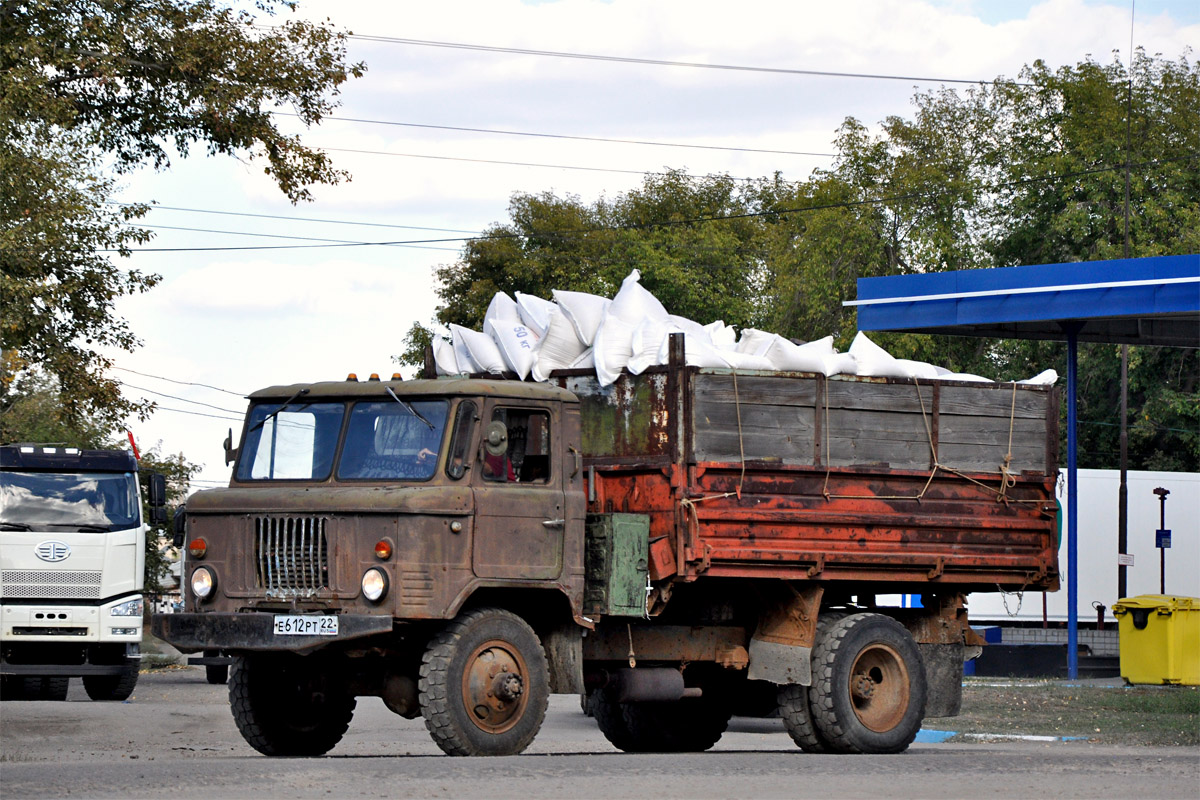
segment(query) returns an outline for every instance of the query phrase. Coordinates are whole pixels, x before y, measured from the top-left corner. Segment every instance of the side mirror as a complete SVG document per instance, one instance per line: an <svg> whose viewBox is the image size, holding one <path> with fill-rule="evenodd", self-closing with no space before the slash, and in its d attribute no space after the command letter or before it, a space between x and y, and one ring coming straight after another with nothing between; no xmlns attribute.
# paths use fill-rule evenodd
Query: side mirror
<svg viewBox="0 0 1200 800"><path fill-rule="evenodd" d="M223 444L225 456L225 465L227 466L237 459L238 452L238 448L233 448L232 429L230 428Z"/></svg>
<svg viewBox="0 0 1200 800"><path fill-rule="evenodd" d="M166 485L165 476L159 473L150 473L148 477L148 500L150 523L154 525L164 525L167 521L165 506L166 502Z"/></svg>
<svg viewBox="0 0 1200 800"><path fill-rule="evenodd" d="M152 508L164 508L166 501L166 485L165 476L159 473L151 473L148 477L148 491L149 495L148 502Z"/></svg>
<svg viewBox="0 0 1200 800"><path fill-rule="evenodd" d="M175 511L173 522L173 546L179 548L183 546L186 536L186 511L184 506L179 506Z"/></svg>

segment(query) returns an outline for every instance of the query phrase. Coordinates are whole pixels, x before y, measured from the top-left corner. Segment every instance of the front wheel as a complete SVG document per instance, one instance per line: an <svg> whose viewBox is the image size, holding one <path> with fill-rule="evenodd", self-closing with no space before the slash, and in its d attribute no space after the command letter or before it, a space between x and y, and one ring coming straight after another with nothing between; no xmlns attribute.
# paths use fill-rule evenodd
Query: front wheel
<svg viewBox="0 0 1200 800"><path fill-rule="evenodd" d="M131 696L138 680L138 669L136 664L127 664L119 675L95 675L83 677L83 685L90 699L94 701L124 701Z"/></svg>
<svg viewBox="0 0 1200 800"><path fill-rule="evenodd" d="M859 753L894 753L904 751L917 735L923 720L927 690L923 663L917 645L904 627L889 617L872 613L859 613L837 621L819 637L813 652L813 679L809 697L813 724L833 751Z"/></svg>
<svg viewBox="0 0 1200 800"><path fill-rule="evenodd" d="M244 739L255 749L267 756L319 756L331 750L341 739L348 728L357 701L345 689L336 664L319 656L302 657L290 654L257 654L234 659L229 684L230 705L236 723Z"/></svg>
<svg viewBox="0 0 1200 800"><path fill-rule="evenodd" d="M423 657L418 688L421 711L434 741L446 754L461 756L491 756L514 755L524 751L539 731L548 705L549 687L548 667L540 640L527 623L513 613L500 609L484 608L463 614L432 639Z"/></svg>

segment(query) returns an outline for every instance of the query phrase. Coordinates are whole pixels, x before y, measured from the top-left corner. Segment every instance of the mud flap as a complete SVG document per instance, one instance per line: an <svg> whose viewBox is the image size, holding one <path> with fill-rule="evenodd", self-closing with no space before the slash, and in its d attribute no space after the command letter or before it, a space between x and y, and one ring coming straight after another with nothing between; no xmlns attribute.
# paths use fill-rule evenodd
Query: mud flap
<svg viewBox="0 0 1200 800"><path fill-rule="evenodd" d="M582 629L573 623L568 623L543 632L541 636L549 670L549 691L553 694L584 694L583 670Z"/></svg>
<svg viewBox="0 0 1200 800"><path fill-rule="evenodd" d="M946 717L957 716L961 710L964 654L966 648L962 643L948 644L918 643L925 669L927 688L926 708L925 713L926 717Z"/></svg>

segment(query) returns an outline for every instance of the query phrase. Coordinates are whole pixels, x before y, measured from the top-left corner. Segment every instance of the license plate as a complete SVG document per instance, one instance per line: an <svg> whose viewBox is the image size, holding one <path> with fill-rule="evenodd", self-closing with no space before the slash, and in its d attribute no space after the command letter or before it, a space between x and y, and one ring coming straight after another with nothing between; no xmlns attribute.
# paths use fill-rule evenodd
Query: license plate
<svg viewBox="0 0 1200 800"><path fill-rule="evenodd" d="M284 615L276 615L274 619L274 635L316 636L336 636L339 632L338 619L337 615L314 615L306 616Z"/></svg>

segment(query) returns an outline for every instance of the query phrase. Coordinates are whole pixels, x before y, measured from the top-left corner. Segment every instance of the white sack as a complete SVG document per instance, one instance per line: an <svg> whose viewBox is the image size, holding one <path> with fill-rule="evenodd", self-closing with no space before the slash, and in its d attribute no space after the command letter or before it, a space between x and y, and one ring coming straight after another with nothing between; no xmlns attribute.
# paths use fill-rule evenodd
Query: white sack
<svg viewBox="0 0 1200 800"><path fill-rule="evenodd" d="M621 288L607 308L607 313L620 319L632 327L647 319L665 319L668 315L661 303L647 290L640 283L640 272L635 268L624 280Z"/></svg>
<svg viewBox="0 0 1200 800"><path fill-rule="evenodd" d="M935 380L938 376L937 368L926 362L915 361L903 359L896 359L896 363L901 369L905 371L907 377L913 377L921 379Z"/></svg>
<svg viewBox="0 0 1200 800"><path fill-rule="evenodd" d="M518 321L492 321L492 337L497 344L508 367L523 380L529 375L537 359L541 341L534 331Z"/></svg>
<svg viewBox="0 0 1200 800"><path fill-rule="evenodd" d="M646 368L660 364L658 357L660 348L669 331L674 329L671 323L667 321L648 319L633 329L630 344L631 353L626 366L633 375L640 375Z"/></svg>
<svg viewBox="0 0 1200 800"><path fill-rule="evenodd" d="M775 334L755 329L744 329L737 343L736 348L738 352L761 356L765 355L767 351L779 336Z"/></svg>
<svg viewBox="0 0 1200 800"><path fill-rule="evenodd" d="M977 375L965 373L954 373L947 371L944 373L939 373L937 380L946 380L970 382L990 383L994 382L989 379Z"/></svg>
<svg viewBox="0 0 1200 800"><path fill-rule="evenodd" d="M579 340L586 346L593 346L595 334L611 301L600 296L581 292L553 290L553 295L560 309L571 324Z"/></svg>
<svg viewBox="0 0 1200 800"><path fill-rule="evenodd" d="M610 308L596 334L594 348L594 359L599 383L603 388L615 382L623 368L627 366L633 353L632 340L636 326L613 314Z"/></svg>
<svg viewBox="0 0 1200 800"><path fill-rule="evenodd" d="M539 337L544 337L549 326L549 318L554 305L551 301L519 292L514 292L519 315L524 324L537 333Z"/></svg>
<svg viewBox="0 0 1200 800"><path fill-rule="evenodd" d="M849 353L854 356L857 366L857 374L862 376L879 377L895 377L904 378L910 376L903 366L892 356L869 339L863 332L859 331L852 343Z"/></svg>
<svg viewBox="0 0 1200 800"><path fill-rule="evenodd" d="M579 339L573 327L562 311L556 306L551 306L546 335L541 341L536 362L530 371L535 381L545 381L552 370L568 368L587 348Z"/></svg>
<svg viewBox="0 0 1200 800"><path fill-rule="evenodd" d="M728 368L730 364L721 351L713 346L707 338L684 332L686 364L690 366L713 368ZM670 336L663 336L657 358L657 364L667 364L669 359Z"/></svg>
<svg viewBox="0 0 1200 800"><path fill-rule="evenodd" d="M1022 384L1039 385L1053 385L1057 382L1058 374L1054 369L1048 369L1031 378L1018 382Z"/></svg>
<svg viewBox="0 0 1200 800"><path fill-rule="evenodd" d="M798 345L778 335L763 354L776 370L810 372L828 375L826 358L835 354L832 344L833 336L828 336L802 345Z"/></svg>
<svg viewBox="0 0 1200 800"><path fill-rule="evenodd" d="M847 375L858 375L858 367L856 359L849 353L833 353L824 357L824 373L827 377L840 374Z"/></svg>
<svg viewBox="0 0 1200 800"><path fill-rule="evenodd" d="M435 335L432 342L436 372L440 375L453 376L461 373L455 353L453 344L441 335Z"/></svg>
<svg viewBox="0 0 1200 800"><path fill-rule="evenodd" d="M482 330L485 334L492 335L494 325L498 322L508 323L512 321L522 325L522 322L516 302L504 292L496 292L485 313Z"/></svg>
<svg viewBox="0 0 1200 800"><path fill-rule="evenodd" d="M595 369L594 348L588 348L573 362L569 366L570 369Z"/></svg>
<svg viewBox="0 0 1200 800"><path fill-rule="evenodd" d="M718 349L735 351L737 339L736 330L731 326L726 326L723 320L718 320L703 327L712 345Z"/></svg>
<svg viewBox="0 0 1200 800"><path fill-rule="evenodd" d="M457 333L456 330L468 330L454 324L450 325L452 343L457 366L460 374L473 374L485 371L473 359L468 348L464 337Z"/></svg>
<svg viewBox="0 0 1200 800"><path fill-rule="evenodd" d="M467 352L472 363L477 367L476 371L498 374L506 371L507 365L497 343L492 337L480 332L467 329L451 323L450 328L456 344L456 355L459 359L460 367L462 362L458 345L460 341Z"/></svg>
<svg viewBox="0 0 1200 800"><path fill-rule="evenodd" d="M774 367L766 357L747 353L741 353L734 350L720 350L720 354L732 369L741 370L774 371Z"/></svg>

